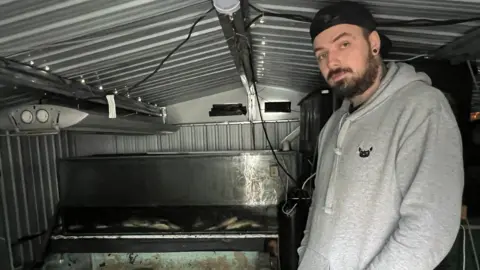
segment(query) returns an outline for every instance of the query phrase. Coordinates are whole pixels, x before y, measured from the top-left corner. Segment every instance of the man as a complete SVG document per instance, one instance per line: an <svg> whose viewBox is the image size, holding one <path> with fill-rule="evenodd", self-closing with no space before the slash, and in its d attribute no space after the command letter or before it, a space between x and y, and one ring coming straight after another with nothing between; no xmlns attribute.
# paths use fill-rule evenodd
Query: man
<svg viewBox="0 0 480 270"><path fill-rule="evenodd" d="M402 63L383 64L380 55L381 39L372 16L364 6L353 2L340 2L320 10L315 16L310 29L315 53L321 73L332 89L345 98L341 108L333 114L319 135L318 161L315 188L304 237L299 250L300 270L344 269L413 270L432 270L440 263L450 250L456 238L460 223L461 201L464 182L461 136L454 116L447 100L441 91L432 87L429 77L423 73L417 73L412 66Z"/></svg>

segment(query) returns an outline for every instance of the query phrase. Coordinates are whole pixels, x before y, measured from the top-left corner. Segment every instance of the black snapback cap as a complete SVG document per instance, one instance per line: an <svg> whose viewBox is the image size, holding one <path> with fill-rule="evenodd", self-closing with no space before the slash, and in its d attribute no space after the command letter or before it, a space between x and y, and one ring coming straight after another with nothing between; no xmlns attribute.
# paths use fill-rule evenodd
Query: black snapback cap
<svg viewBox="0 0 480 270"><path fill-rule="evenodd" d="M313 42L316 36L325 30L333 26L341 24L349 24L358 26L366 29L369 31L376 31L377 24L371 13L366 6L358 2L348 1L341 1L325 7L316 13L310 26L310 34L312 42ZM393 45L389 38L380 33L381 45L380 52L382 56L385 56Z"/></svg>

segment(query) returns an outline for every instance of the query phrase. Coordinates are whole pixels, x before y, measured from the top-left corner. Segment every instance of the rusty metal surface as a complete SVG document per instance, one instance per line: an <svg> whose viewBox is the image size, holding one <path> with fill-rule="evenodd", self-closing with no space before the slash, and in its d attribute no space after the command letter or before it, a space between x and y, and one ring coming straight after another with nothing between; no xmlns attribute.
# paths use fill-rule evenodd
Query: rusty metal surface
<svg viewBox="0 0 480 270"><path fill-rule="evenodd" d="M61 270L65 269L74 270L210 270L214 269L223 270L247 270L270 269L269 255L265 253L250 252L174 252L172 253L143 253L99 254L55 254L49 258L43 270Z"/></svg>

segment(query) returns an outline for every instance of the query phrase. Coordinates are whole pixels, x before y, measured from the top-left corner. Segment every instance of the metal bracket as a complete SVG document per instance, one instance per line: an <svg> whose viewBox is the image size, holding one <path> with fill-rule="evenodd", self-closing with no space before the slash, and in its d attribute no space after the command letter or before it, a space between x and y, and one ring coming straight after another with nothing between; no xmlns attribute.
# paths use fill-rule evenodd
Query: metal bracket
<svg viewBox="0 0 480 270"><path fill-rule="evenodd" d="M246 30L245 19L243 8L241 8L235 12L227 14L222 10L217 9L217 15L232 56L235 65L241 81L247 95L247 109L248 107L247 116L249 121L254 121L255 117L256 99L255 92L252 86L255 79L255 74L251 67L250 58L251 60L251 38ZM248 1L241 1L241 5L244 7L248 6Z"/></svg>

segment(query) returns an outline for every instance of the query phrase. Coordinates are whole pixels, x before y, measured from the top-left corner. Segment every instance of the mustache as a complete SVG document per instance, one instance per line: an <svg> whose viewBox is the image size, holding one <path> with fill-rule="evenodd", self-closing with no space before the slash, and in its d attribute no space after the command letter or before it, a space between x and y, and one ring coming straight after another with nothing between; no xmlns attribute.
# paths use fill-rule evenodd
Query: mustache
<svg viewBox="0 0 480 270"><path fill-rule="evenodd" d="M329 80L334 76L339 73L344 73L351 72L353 71L349 68L338 68L334 70L332 70L328 73L327 78Z"/></svg>

